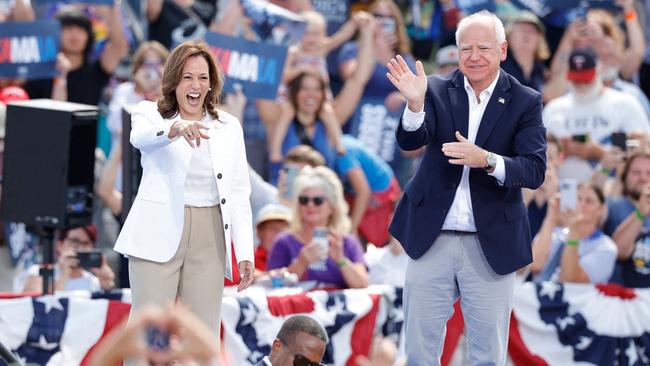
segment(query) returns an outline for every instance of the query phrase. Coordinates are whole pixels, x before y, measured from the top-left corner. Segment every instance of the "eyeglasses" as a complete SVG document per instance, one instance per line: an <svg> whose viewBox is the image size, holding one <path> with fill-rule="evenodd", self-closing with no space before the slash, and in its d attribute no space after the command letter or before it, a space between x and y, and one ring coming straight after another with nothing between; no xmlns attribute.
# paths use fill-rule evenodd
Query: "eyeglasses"
<svg viewBox="0 0 650 366"><path fill-rule="evenodd" d="M389 15L373 13L374 18L379 20L384 19L395 19L395 17L391 15Z"/></svg>
<svg viewBox="0 0 650 366"><path fill-rule="evenodd" d="M300 205L304 206L308 205L311 200L315 206L319 206L324 203L326 198L323 196L318 196L310 197L302 195L298 197L298 201Z"/></svg>
<svg viewBox="0 0 650 366"><path fill-rule="evenodd" d="M295 353L289 345L283 340L278 338L282 344L284 344L293 354L293 361L292 365L295 366L325 366L324 364L316 361L312 361L310 360L306 357L301 354L297 353Z"/></svg>
<svg viewBox="0 0 650 366"><path fill-rule="evenodd" d="M67 237L65 240L69 242L71 244L76 247L89 247L93 246L93 242L88 240L83 240L76 238L72 237L74 238Z"/></svg>

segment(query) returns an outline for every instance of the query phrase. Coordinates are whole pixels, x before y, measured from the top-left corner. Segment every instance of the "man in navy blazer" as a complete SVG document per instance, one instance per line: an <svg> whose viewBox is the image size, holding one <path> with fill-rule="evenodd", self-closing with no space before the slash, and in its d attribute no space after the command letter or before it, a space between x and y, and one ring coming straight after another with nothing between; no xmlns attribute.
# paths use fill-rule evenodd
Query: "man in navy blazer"
<svg viewBox="0 0 650 366"><path fill-rule="evenodd" d="M418 171L405 187L403 196L395 212L390 231L401 243L409 256L404 295L407 365L439 365L444 339L445 325L452 312L452 304L460 296L468 340L470 364L475 365L505 365L509 322L514 295L515 271L532 262L531 239L526 207L523 202L521 187L535 189L542 184L545 173L545 129L541 118L542 100L539 93L523 85L498 67L506 57L507 46L502 22L490 12L482 11L461 20L456 33L456 41L460 51L459 69L445 77L426 76L420 62L416 62L416 75L411 71L400 56L390 61L388 77L403 95L408 104L396 133L398 144L403 150L414 150L426 145L426 151Z"/></svg>

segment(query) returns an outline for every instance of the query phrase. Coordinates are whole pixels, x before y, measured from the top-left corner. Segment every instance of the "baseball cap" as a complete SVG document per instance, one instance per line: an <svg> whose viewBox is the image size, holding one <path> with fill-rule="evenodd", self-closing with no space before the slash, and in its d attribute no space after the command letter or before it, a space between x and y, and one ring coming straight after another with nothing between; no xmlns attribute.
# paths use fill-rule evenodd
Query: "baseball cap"
<svg viewBox="0 0 650 366"><path fill-rule="evenodd" d="M0 102L6 104L13 101L21 101L30 99L27 93L23 88L16 86L9 86L4 88L0 88Z"/></svg>
<svg viewBox="0 0 650 366"><path fill-rule="evenodd" d="M540 33L545 33L545 25L541 22L540 18L530 11L523 10L517 12L510 20L510 24L521 23L526 23L534 25Z"/></svg>
<svg viewBox="0 0 650 366"><path fill-rule="evenodd" d="M439 49L436 53L436 63L438 67L452 64L457 65L459 61L459 54L457 46L453 45L449 45Z"/></svg>
<svg viewBox="0 0 650 366"><path fill-rule="evenodd" d="M269 203L260 208L257 212L257 216L255 224L256 227L262 223L267 221L276 220L286 221L288 223L291 219L291 212L289 208L281 204L275 203Z"/></svg>
<svg viewBox="0 0 650 366"><path fill-rule="evenodd" d="M579 48L572 51L569 58L569 71L567 75L567 79L573 82L580 83L589 83L594 79L596 72L597 57L595 53L589 49L583 48Z"/></svg>

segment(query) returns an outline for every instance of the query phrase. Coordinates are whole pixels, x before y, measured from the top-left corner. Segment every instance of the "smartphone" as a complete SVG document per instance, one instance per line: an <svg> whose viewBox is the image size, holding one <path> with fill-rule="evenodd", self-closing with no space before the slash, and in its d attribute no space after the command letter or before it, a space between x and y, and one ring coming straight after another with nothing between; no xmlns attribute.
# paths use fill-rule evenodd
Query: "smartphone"
<svg viewBox="0 0 650 366"><path fill-rule="evenodd" d="M577 135L572 135L572 140L577 142L586 143L588 140L588 135L584 134L575 134Z"/></svg>
<svg viewBox="0 0 650 366"><path fill-rule="evenodd" d="M284 170L285 176L285 188L283 196L284 199L289 200L293 197L293 184L300 170L297 166L289 165L284 165L282 169Z"/></svg>
<svg viewBox="0 0 650 366"><path fill-rule="evenodd" d="M619 148L623 151L626 151L627 147L626 143L627 137L625 133L623 132L615 132L611 134L611 144Z"/></svg>
<svg viewBox="0 0 650 366"><path fill-rule="evenodd" d="M391 35L396 33L396 23L395 19L391 18L382 18L381 23L382 21L382 30L384 34L388 34Z"/></svg>
<svg viewBox="0 0 650 366"><path fill-rule="evenodd" d="M80 250L76 251L76 255L79 262L79 266L82 268L98 268L102 266L102 258L103 254L102 250L96 249L90 250Z"/></svg>
<svg viewBox="0 0 650 366"><path fill-rule="evenodd" d="M558 190L560 194L560 210L563 211L572 210L576 209L577 205L577 198L578 184L575 179L561 179L558 185Z"/></svg>
<svg viewBox="0 0 650 366"><path fill-rule="evenodd" d="M641 141L637 139L627 139L626 142L626 151L634 152L635 151L639 149L641 145Z"/></svg>
<svg viewBox="0 0 650 366"><path fill-rule="evenodd" d="M320 246L320 252L322 261L323 260L327 259L328 255L329 247L329 229L325 227L317 227L313 229L313 241Z"/></svg>
<svg viewBox="0 0 650 366"><path fill-rule="evenodd" d="M150 326L146 328L146 338L149 349L156 351L163 351L169 348L170 339L170 335L167 331L155 326Z"/></svg>

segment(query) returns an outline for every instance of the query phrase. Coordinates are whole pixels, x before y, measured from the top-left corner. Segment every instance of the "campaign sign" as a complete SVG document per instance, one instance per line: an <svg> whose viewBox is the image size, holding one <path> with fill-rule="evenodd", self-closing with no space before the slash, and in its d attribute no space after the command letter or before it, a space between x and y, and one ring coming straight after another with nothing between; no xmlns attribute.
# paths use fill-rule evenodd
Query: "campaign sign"
<svg viewBox="0 0 650 366"><path fill-rule="evenodd" d="M611 0L512 0L512 4L519 8L531 11L540 17L544 17L554 11L569 10L575 9L581 7L589 9L590 8L600 8L616 12L622 9Z"/></svg>
<svg viewBox="0 0 650 366"><path fill-rule="evenodd" d="M263 43L248 41L242 38L226 36L209 32L206 36L206 40L225 77L224 92L233 92L235 83L241 85L244 93L249 99L275 99L277 95L277 90L280 83L287 54L287 47Z"/></svg>
<svg viewBox="0 0 650 366"><path fill-rule="evenodd" d="M369 97L364 97L360 102L356 111L348 123L350 124L350 134L354 136L366 145L365 146L378 155L392 167L395 171L399 171L399 166L402 162L401 151L395 139L395 131L403 113L403 106L391 112L385 105L383 98Z"/></svg>
<svg viewBox="0 0 650 366"><path fill-rule="evenodd" d="M479 11L483 10L487 10L493 12L497 9L496 8L494 0L457 0L456 2L458 7L466 14L472 14Z"/></svg>
<svg viewBox="0 0 650 366"><path fill-rule="evenodd" d="M116 0L31 0L31 3L38 5L51 3L78 4L101 5L113 6L115 1Z"/></svg>
<svg viewBox="0 0 650 366"><path fill-rule="evenodd" d="M60 24L55 21L39 21L30 23L20 22L14 22L0 23L0 77L5 78L38 79L54 77L57 73L55 66L56 58L59 47Z"/></svg>
<svg viewBox="0 0 650 366"><path fill-rule="evenodd" d="M349 0L312 0L312 4L315 10L323 15L327 22L327 34L330 35L338 31L343 24L347 21L349 12Z"/></svg>

